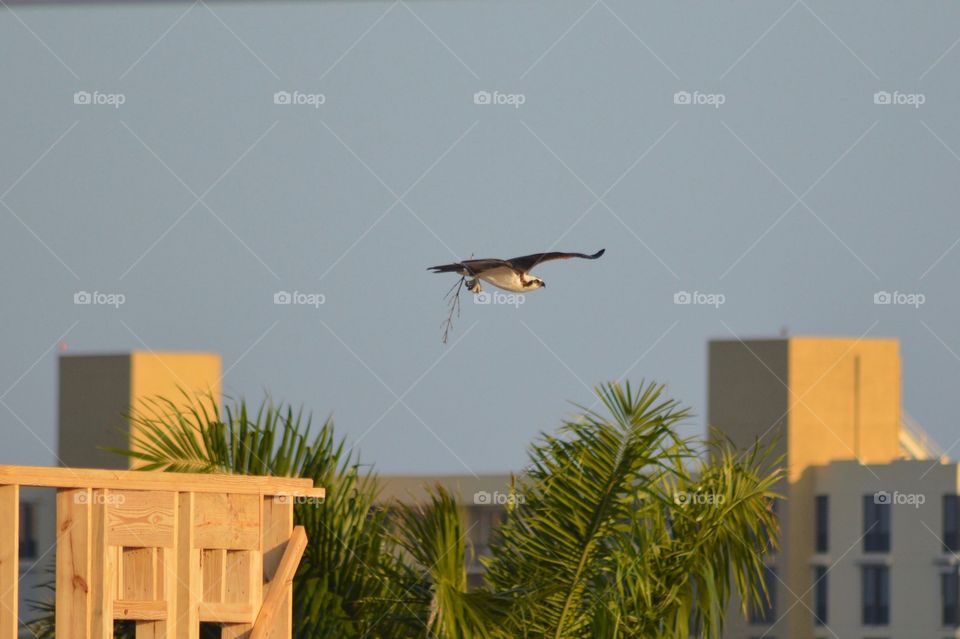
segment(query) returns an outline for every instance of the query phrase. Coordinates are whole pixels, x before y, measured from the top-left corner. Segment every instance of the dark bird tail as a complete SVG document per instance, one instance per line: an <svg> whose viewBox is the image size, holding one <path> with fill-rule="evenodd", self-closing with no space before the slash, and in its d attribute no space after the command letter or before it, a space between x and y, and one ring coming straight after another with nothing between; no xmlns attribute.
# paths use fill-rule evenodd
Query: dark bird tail
<svg viewBox="0 0 960 639"><path fill-rule="evenodd" d="M426 269L434 273L460 272L464 268L462 264L458 263L452 263L448 264L430 267Z"/></svg>

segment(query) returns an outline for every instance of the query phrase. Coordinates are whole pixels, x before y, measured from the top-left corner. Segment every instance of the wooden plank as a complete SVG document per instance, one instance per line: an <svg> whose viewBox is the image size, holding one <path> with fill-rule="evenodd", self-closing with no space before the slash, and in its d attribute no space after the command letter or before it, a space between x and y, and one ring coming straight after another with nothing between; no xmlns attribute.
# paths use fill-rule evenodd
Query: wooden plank
<svg viewBox="0 0 960 639"><path fill-rule="evenodd" d="M200 549L194 547L194 515L196 494L188 492L179 493L177 531L177 559L176 580L172 583L175 590L175 622L176 639L199 639L199 607L202 582L201 583Z"/></svg>
<svg viewBox="0 0 960 639"><path fill-rule="evenodd" d="M227 551L227 579L225 595L225 601L229 603L240 602L256 603L257 610L262 603L262 593L263 579L262 575L263 563L262 553L258 551ZM247 623L223 624L221 631L221 639L248 639L254 619Z"/></svg>
<svg viewBox="0 0 960 639"><path fill-rule="evenodd" d="M18 639L18 617L19 551L19 486L15 485L0 486L0 639Z"/></svg>
<svg viewBox="0 0 960 639"><path fill-rule="evenodd" d="M203 589L202 602L216 603L225 601L225 585L226 557L227 551L223 549L203 549L201 553L201 568Z"/></svg>
<svg viewBox="0 0 960 639"><path fill-rule="evenodd" d="M162 490L203 493L228 493L255 495L289 494L295 496L322 497L326 494L323 488L313 488L311 479L244 475L153 472L125 470L0 465L0 485L9 484L63 488L104 488L120 490Z"/></svg>
<svg viewBox="0 0 960 639"><path fill-rule="evenodd" d="M194 547L208 549L212 548L246 550L260 550L261 497L250 495L205 493L195 495L196 505L194 513Z"/></svg>
<svg viewBox="0 0 960 639"><path fill-rule="evenodd" d="M90 510L92 491L88 488L73 490L59 490L56 497L57 509L57 535L55 593L56 608L55 615L56 636L60 639L90 639L91 603L90 580L91 575L90 530L91 519Z"/></svg>
<svg viewBox="0 0 960 639"><path fill-rule="evenodd" d="M176 493L167 491L110 490L107 507L108 543L115 546L138 547L173 547L175 534L174 526Z"/></svg>
<svg viewBox="0 0 960 639"><path fill-rule="evenodd" d="M123 599L114 601L114 619L119 620L132 620L143 621L166 620L168 617L168 606L166 601Z"/></svg>
<svg viewBox="0 0 960 639"><path fill-rule="evenodd" d="M100 489L92 490L90 506L90 588L91 608L90 635L91 639L113 639L114 633L113 604L119 567L117 563L119 554L107 544L106 521L107 503L109 499L109 491Z"/></svg>
<svg viewBox="0 0 960 639"><path fill-rule="evenodd" d="M295 526L288 542L276 571L268 586L267 591L255 623L250 635L250 639L266 639L270 637L290 637L290 631L278 629L275 621L286 617L288 603L292 598L292 582L307 544L307 537L303 526Z"/></svg>
<svg viewBox="0 0 960 639"><path fill-rule="evenodd" d="M268 582L274 580L293 530L293 502L282 497L263 497L263 580ZM285 592L283 598L277 606L269 621L265 621L267 637L287 638L292 636L292 596Z"/></svg>
<svg viewBox="0 0 960 639"><path fill-rule="evenodd" d="M118 598L124 600L156 600L156 569L155 558L156 550L152 548L122 548L121 571L122 589Z"/></svg>
<svg viewBox="0 0 960 639"><path fill-rule="evenodd" d="M228 623L245 623L249 624L253 622L256 616L257 612L253 605L249 603L221 602L201 602L200 607L200 621L205 622Z"/></svg>

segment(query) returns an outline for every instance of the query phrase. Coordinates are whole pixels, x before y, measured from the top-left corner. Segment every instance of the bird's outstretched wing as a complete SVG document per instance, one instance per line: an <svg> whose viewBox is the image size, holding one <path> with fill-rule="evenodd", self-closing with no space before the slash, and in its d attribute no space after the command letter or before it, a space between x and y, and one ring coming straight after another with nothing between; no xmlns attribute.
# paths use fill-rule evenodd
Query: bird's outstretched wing
<svg viewBox="0 0 960 639"><path fill-rule="evenodd" d="M494 268L505 266L510 267L509 261L497 259L476 259L474 260L465 260L460 262L431 267L427 269L435 273L455 272L461 275L475 276L476 275Z"/></svg>
<svg viewBox="0 0 960 639"><path fill-rule="evenodd" d="M524 272L528 272L537 265L543 262L562 259L576 258L589 259L597 259L604 254L605 248L591 255L580 253L558 252L551 252L534 254L513 258L505 261L515 268Z"/></svg>

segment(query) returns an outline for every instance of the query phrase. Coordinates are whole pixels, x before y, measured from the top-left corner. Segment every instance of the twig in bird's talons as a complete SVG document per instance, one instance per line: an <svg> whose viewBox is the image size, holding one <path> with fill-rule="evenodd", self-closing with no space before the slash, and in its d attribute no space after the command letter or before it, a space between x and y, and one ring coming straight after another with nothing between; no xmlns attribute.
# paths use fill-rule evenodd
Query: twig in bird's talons
<svg viewBox="0 0 960 639"><path fill-rule="evenodd" d="M444 297L445 300L449 299L449 312L448 317L443 323L442 343L446 344L448 340L449 334L453 326L453 320L454 312L459 319L460 313L460 293L465 284L466 277L462 276L447 293Z"/></svg>

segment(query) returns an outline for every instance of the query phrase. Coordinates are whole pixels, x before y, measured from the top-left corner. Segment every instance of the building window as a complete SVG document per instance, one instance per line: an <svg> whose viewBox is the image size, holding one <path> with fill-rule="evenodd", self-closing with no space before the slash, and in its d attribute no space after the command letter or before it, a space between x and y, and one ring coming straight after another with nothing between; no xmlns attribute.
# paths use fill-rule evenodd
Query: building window
<svg viewBox="0 0 960 639"><path fill-rule="evenodd" d="M889 567L882 565L863 565L862 570L862 624L867 625L889 625Z"/></svg>
<svg viewBox="0 0 960 639"><path fill-rule="evenodd" d="M814 593L814 623L818 626L825 626L827 622L828 585L827 580L828 568L825 566L816 566L814 570L814 583L813 587Z"/></svg>
<svg viewBox="0 0 960 639"><path fill-rule="evenodd" d="M942 537L944 550L948 552L954 552L960 549L960 507L960 496L953 494L943 495L943 532Z"/></svg>
<svg viewBox="0 0 960 639"><path fill-rule="evenodd" d="M960 576L955 569L952 573L941 573L942 625L952 627L956 627L960 626Z"/></svg>
<svg viewBox="0 0 960 639"><path fill-rule="evenodd" d="M864 552L890 552L890 499L888 494L883 491L873 494L863 496L864 529Z"/></svg>
<svg viewBox="0 0 960 639"><path fill-rule="evenodd" d="M750 605L749 614L749 622L752 624L768 624L773 622L775 618L776 600L776 576L775 569L770 566L765 566L763 574L763 586L766 590L768 599L767 603L763 601L759 607L753 604Z"/></svg>
<svg viewBox="0 0 960 639"><path fill-rule="evenodd" d="M817 495L815 498L815 551L819 553L824 553L828 551L828 509L829 501L827 495Z"/></svg>
<svg viewBox="0 0 960 639"><path fill-rule="evenodd" d="M36 522L35 521L35 504L28 502L21 502L19 505L19 558L22 560L31 560L37 558Z"/></svg>

